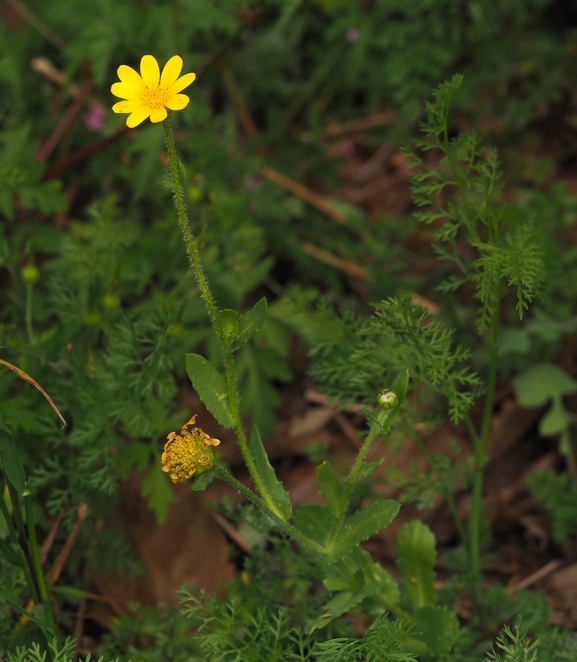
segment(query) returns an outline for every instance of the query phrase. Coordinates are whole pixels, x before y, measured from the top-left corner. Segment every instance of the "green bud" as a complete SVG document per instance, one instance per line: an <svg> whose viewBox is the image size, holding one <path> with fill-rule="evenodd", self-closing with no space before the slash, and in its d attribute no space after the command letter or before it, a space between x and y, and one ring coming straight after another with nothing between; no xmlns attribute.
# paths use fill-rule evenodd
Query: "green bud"
<svg viewBox="0 0 577 662"><path fill-rule="evenodd" d="M391 409L395 407L398 402L398 398L395 392L389 389L383 389L379 394L377 398L377 402L379 406L385 409Z"/></svg>
<svg viewBox="0 0 577 662"><path fill-rule="evenodd" d="M40 274L38 269L33 263L29 262L23 267L22 272L22 276L24 281L29 284L34 284L39 278Z"/></svg>
<svg viewBox="0 0 577 662"><path fill-rule="evenodd" d="M115 292L108 292L103 299L103 304L106 309L111 311L119 309L120 304L120 299Z"/></svg>
<svg viewBox="0 0 577 662"><path fill-rule="evenodd" d="M198 202L202 197L202 192L200 188L196 185L193 184L193 185L189 187L188 191L188 195L189 199L193 202Z"/></svg>

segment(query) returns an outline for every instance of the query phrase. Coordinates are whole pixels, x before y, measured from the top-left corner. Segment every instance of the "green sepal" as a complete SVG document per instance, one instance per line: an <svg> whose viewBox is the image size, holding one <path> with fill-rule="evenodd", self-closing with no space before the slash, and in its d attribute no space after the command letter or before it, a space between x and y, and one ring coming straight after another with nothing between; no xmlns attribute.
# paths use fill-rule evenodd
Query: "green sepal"
<svg viewBox="0 0 577 662"><path fill-rule="evenodd" d="M26 479L24 470L17 447L14 443L9 428L0 416L0 456L6 477L13 485L19 495L24 496L28 495L29 491L26 486Z"/></svg>
<svg viewBox="0 0 577 662"><path fill-rule="evenodd" d="M208 410L223 427L234 428L234 422L229 408L227 386L224 378L203 356L189 352L185 357L185 368L194 388Z"/></svg>
<svg viewBox="0 0 577 662"><path fill-rule="evenodd" d="M325 461L316 469L318 487L321 495L325 500L332 514L337 518L341 516L343 511L342 497L343 493L341 484L331 464Z"/></svg>
<svg viewBox="0 0 577 662"><path fill-rule="evenodd" d="M367 539L389 525L398 513L401 504L393 500L382 500L370 504L354 514L344 522L332 547L329 551L328 558L330 562L336 562L342 558L361 542Z"/></svg>
<svg viewBox="0 0 577 662"><path fill-rule="evenodd" d="M216 475L216 469L217 468L213 467L203 474L197 477L192 481L190 485L192 490L196 492L200 492L204 491L209 484L215 479Z"/></svg>
<svg viewBox="0 0 577 662"><path fill-rule="evenodd" d="M229 349L238 338L239 332L239 317L237 311L230 309L222 309L219 313L223 334L223 340L225 348Z"/></svg>
<svg viewBox="0 0 577 662"><path fill-rule="evenodd" d="M395 552L397 559L396 564L402 576L409 600L414 607L434 606L437 598L436 589L434 584L435 578L434 566L436 558L435 538L429 527L419 520L413 520L404 524L398 532L396 537Z"/></svg>
<svg viewBox="0 0 577 662"><path fill-rule="evenodd" d="M249 449L255 464L257 472L262 482L265 493L261 495L267 504L283 519L288 520L292 514L292 505L288 494L284 488L282 482L278 480L263 445L257 426L254 425L249 442Z"/></svg>
<svg viewBox="0 0 577 662"><path fill-rule="evenodd" d="M257 333L266 319L267 311L267 301L264 296L254 305L252 309L241 315L238 321L238 330L237 337L231 346L231 350L235 351L243 345L253 336Z"/></svg>

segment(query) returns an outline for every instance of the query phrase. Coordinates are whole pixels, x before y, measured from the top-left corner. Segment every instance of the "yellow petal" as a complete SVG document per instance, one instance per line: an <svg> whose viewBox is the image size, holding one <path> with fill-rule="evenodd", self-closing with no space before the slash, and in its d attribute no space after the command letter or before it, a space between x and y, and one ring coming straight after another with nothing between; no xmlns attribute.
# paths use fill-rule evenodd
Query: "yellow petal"
<svg viewBox="0 0 577 662"><path fill-rule="evenodd" d="M111 86L111 90L112 94L118 97L125 99L140 98L144 89L143 85L139 88L135 86L130 83L122 82L116 82Z"/></svg>
<svg viewBox="0 0 577 662"><path fill-rule="evenodd" d="M151 89L158 86L160 78L160 72L157 60L151 55L144 55L141 60L140 69L143 80L147 87Z"/></svg>
<svg viewBox="0 0 577 662"><path fill-rule="evenodd" d="M188 96L183 94L175 94L170 97L165 105L171 110L181 110L187 106L190 100Z"/></svg>
<svg viewBox="0 0 577 662"><path fill-rule="evenodd" d="M168 88L175 83L182 69L183 61L181 57L177 55L175 55L167 62L162 72L160 83L161 87Z"/></svg>
<svg viewBox="0 0 577 662"><path fill-rule="evenodd" d="M123 82L133 86L139 89L143 89L144 85L143 81L139 74L132 68L126 65L122 65L118 68L117 72L119 79Z"/></svg>
<svg viewBox="0 0 577 662"><path fill-rule="evenodd" d="M129 116L126 121L127 127L133 128L137 126L150 116L150 109L142 106L140 107L134 110Z"/></svg>
<svg viewBox="0 0 577 662"><path fill-rule="evenodd" d="M162 107L161 108L155 109L151 112L150 117L150 121L153 123L158 123L163 121L167 117L167 113L166 108Z"/></svg>
<svg viewBox="0 0 577 662"><path fill-rule="evenodd" d="M130 113L143 105L139 101L131 100L124 100L116 103L112 108L113 112L118 113Z"/></svg>
<svg viewBox="0 0 577 662"><path fill-rule="evenodd" d="M169 95L176 94L192 84L196 77L196 73L188 73L183 76L176 81L168 90Z"/></svg>

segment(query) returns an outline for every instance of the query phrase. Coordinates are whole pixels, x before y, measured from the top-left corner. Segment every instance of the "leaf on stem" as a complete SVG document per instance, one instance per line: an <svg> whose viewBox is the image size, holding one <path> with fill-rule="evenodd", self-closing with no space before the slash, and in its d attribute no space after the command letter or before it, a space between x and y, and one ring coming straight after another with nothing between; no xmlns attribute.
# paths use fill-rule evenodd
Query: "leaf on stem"
<svg viewBox="0 0 577 662"><path fill-rule="evenodd" d="M237 311L230 309L222 309L219 313L223 334L223 341L226 349L230 349L232 344L238 339L239 329L239 317Z"/></svg>
<svg viewBox="0 0 577 662"><path fill-rule="evenodd" d="M413 520L403 525L397 534L396 539L395 551L397 558L397 566L402 575L409 600L414 607L434 606L436 602L436 595L434 565L436 557L435 538L430 529L419 520Z"/></svg>
<svg viewBox="0 0 577 662"><path fill-rule="evenodd" d="M253 336L258 332L265 320L267 313L267 301L264 296L254 305L252 309L240 316L238 323L238 333L236 338L231 345L231 349L234 351L238 349L248 341Z"/></svg>
<svg viewBox="0 0 577 662"><path fill-rule="evenodd" d="M367 539L389 525L398 513L401 504L393 500L383 500L370 504L347 519L342 526L331 550L328 555L330 562L337 562L361 542Z"/></svg>
<svg viewBox="0 0 577 662"><path fill-rule="evenodd" d="M279 516L286 520L289 519L292 513L292 505L288 494L284 488L283 484L278 479L271 465L260 436L257 426L254 425L249 442L249 450L254 461L257 472L262 482L265 493L261 495L267 504L272 507Z"/></svg>
<svg viewBox="0 0 577 662"><path fill-rule="evenodd" d="M343 490L339 480L334 471L333 467L329 462L325 461L321 465L317 467L317 481L320 493L327 503L328 506L333 515L338 518L342 515L344 507L342 501Z"/></svg>
<svg viewBox="0 0 577 662"><path fill-rule="evenodd" d="M194 388L208 410L223 427L234 428L234 422L229 408L227 388L224 377L203 357L197 354L189 353L185 355L185 368Z"/></svg>

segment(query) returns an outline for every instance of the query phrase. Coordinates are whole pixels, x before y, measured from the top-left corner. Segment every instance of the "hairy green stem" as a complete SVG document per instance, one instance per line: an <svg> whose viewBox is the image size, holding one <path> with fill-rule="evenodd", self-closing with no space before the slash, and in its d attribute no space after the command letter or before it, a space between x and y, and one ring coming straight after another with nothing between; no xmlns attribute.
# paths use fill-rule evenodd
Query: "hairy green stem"
<svg viewBox="0 0 577 662"><path fill-rule="evenodd" d="M331 550L342 525L348 505L352 491L356 482L355 479L359 473L372 444L386 423L388 418L396 413L396 409L378 409L376 417L350 471L347 481L344 488L341 507L341 516L336 519L331 529L325 548L328 552Z"/></svg>
<svg viewBox="0 0 577 662"><path fill-rule="evenodd" d="M190 228L181 177L179 160L177 156L170 120L166 119L163 125L168 157L168 168L174 196L174 203L180 228L183 236L190 262L193 268L198 286L207 308L210 319L218 338L224 363L229 407L241 453L251 476L258 490L271 510L276 511L275 506L268 493L259 475L253 459L250 453L240 414L239 397L237 388L232 355L226 346L224 333L218 308L210 290L208 282L204 271L200 254Z"/></svg>
<svg viewBox="0 0 577 662"><path fill-rule="evenodd" d="M324 556L325 552L322 546L310 539L289 523L270 509L266 502L235 478L221 466L215 465L215 474L245 496L256 506L275 522L286 534L315 552Z"/></svg>

